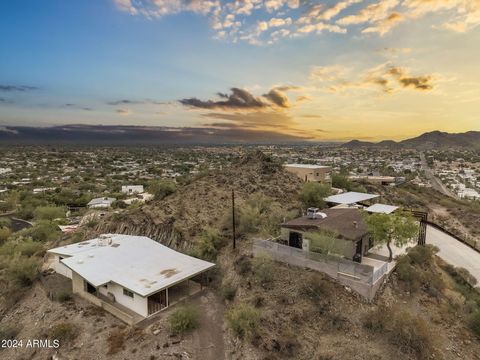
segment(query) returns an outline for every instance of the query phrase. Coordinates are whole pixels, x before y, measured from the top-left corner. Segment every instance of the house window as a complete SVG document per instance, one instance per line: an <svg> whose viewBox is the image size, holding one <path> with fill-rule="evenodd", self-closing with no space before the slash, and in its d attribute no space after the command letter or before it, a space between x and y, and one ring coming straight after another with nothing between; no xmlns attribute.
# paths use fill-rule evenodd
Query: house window
<svg viewBox="0 0 480 360"><path fill-rule="evenodd" d="M133 292L127 289L123 288L123 293L124 295L129 297L134 298L134 296Z"/></svg>

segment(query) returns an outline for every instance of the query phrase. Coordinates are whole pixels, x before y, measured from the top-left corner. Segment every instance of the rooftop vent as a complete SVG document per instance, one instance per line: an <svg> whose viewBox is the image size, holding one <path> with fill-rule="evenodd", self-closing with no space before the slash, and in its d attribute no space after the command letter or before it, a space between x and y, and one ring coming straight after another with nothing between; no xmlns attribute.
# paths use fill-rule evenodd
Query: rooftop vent
<svg viewBox="0 0 480 360"><path fill-rule="evenodd" d="M325 213L317 211L320 209L316 208L313 208L313 207L307 209L307 218L311 219L315 219L319 218L323 219L327 217L327 216Z"/></svg>
<svg viewBox="0 0 480 360"><path fill-rule="evenodd" d="M106 234L103 234L99 236L97 240L97 246L102 246L111 245L113 241L112 240L111 236L110 236Z"/></svg>

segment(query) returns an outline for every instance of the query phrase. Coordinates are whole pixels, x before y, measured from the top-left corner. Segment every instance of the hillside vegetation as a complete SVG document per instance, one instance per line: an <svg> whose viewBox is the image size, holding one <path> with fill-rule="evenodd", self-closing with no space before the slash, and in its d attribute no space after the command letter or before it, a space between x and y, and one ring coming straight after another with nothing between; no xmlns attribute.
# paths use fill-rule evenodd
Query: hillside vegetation
<svg viewBox="0 0 480 360"><path fill-rule="evenodd" d="M52 284L54 276L41 276L35 271L24 287L24 296L5 312L0 322L0 332L5 337L61 336L65 343L59 351L60 358L83 358L208 359L257 359L383 360L434 359L480 359L480 296L467 272L444 263L435 254L437 249L430 247L415 247L400 259L398 269L383 287L374 302L368 303L350 290L320 273L251 256L253 239L276 236L279 222L298 215L306 205L302 201L302 181L284 171L278 163L261 153L251 153L218 173L206 173L177 188L174 192L143 206L112 215L66 242L90 237L101 232L116 232L149 236L169 246L216 263L209 288L202 297L187 300L192 307L173 307L145 328L129 328L108 314ZM54 354L55 350L20 353L9 349L2 352L9 359L44 359ZM237 248L231 249L231 189L236 193ZM40 251L58 242L57 238L44 241ZM30 252L38 265L42 253Z"/></svg>

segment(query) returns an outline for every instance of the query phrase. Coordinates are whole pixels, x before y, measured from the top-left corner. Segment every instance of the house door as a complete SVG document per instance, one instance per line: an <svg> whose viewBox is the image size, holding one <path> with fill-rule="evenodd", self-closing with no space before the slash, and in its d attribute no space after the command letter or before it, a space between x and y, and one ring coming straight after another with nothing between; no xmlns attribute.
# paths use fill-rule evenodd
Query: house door
<svg viewBox="0 0 480 360"><path fill-rule="evenodd" d="M357 262L361 262L362 254L362 240L360 240L356 242L355 251L354 258L353 256L353 261Z"/></svg>
<svg viewBox="0 0 480 360"><path fill-rule="evenodd" d="M97 294L97 290L93 285L88 282L84 280L84 291L96 296Z"/></svg>
<svg viewBox="0 0 480 360"><path fill-rule="evenodd" d="M148 315L151 315L159 311L167 306L166 291L165 289L161 291L149 296L148 299Z"/></svg>
<svg viewBox="0 0 480 360"><path fill-rule="evenodd" d="M289 246L297 248L302 249L302 242L303 244L302 234L297 232L290 232L289 235Z"/></svg>

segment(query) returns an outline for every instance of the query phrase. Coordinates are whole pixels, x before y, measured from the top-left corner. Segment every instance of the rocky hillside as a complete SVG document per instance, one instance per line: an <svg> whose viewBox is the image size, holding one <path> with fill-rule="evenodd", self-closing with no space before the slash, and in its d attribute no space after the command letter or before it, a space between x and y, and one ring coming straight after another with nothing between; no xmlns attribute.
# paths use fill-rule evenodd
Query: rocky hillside
<svg viewBox="0 0 480 360"><path fill-rule="evenodd" d="M166 245L179 249L189 249L197 236L202 230L208 227L222 228L231 210L231 191L235 191L236 204L240 204L254 194L264 195L279 203L284 211L301 210L298 201L298 192L302 184L301 180L289 173L285 172L281 166L269 157L260 152L252 152L236 160L228 167L217 172L212 172L194 179L188 184L178 188L176 192L160 200L155 200L140 208L109 217L100 223L95 229L95 233L108 233L141 234L157 240Z"/></svg>

